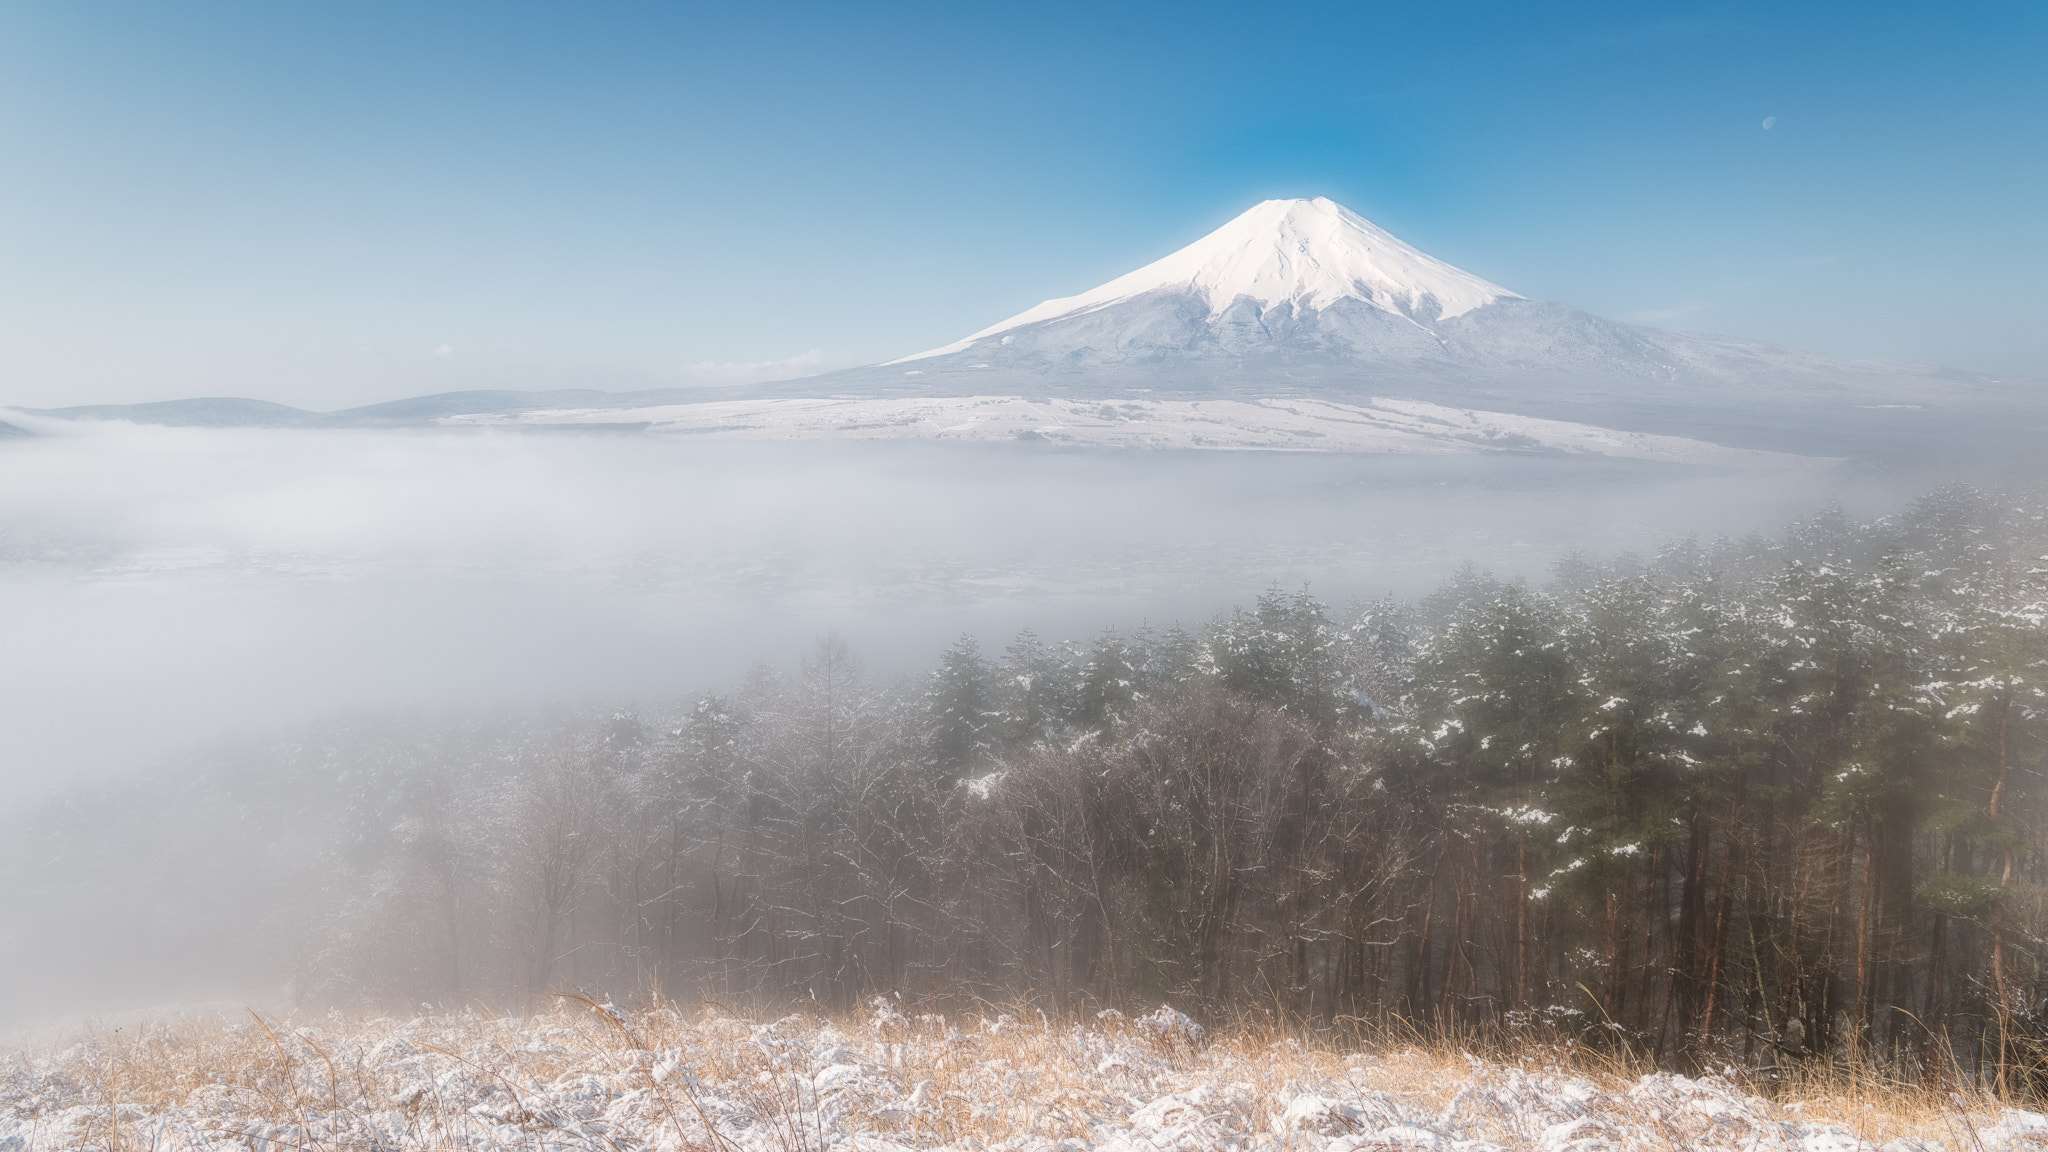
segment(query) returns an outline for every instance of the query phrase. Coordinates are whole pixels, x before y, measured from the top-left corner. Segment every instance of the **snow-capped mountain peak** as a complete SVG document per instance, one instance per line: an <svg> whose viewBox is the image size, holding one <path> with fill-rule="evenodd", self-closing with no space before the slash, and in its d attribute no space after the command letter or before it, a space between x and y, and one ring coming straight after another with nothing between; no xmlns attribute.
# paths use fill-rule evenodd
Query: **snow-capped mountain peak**
<svg viewBox="0 0 2048 1152"><path fill-rule="evenodd" d="M978 341L1024 326L1089 313L1151 292L1166 291L1189 294L1205 302L1213 318L1242 299L1254 300L1262 310L1283 304L1318 312L1343 299L1354 299L1383 310L1411 317L1429 310L1427 302L1434 301L1433 319L1453 318L1501 299L1521 299L1517 294L1425 254L1327 198L1263 201L1202 239L1170 255L1080 295L1050 300L957 342L890 362L901 363L961 351Z"/></svg>

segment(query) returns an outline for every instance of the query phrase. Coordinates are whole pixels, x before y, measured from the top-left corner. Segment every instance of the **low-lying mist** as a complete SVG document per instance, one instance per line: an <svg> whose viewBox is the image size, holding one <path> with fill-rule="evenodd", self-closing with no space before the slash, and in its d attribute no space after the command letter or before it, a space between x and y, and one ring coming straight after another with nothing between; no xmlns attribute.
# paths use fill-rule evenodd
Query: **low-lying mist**
<svg viewBox="0 0 2048 1152"><path fill-rule="evenodd" d="M232 430L38 422L41 437L0 442L0 626L10 658L0 665L0 715L11 749L0 774L10 802L71 781L144 771L170 751L223 732L263 730L344 709L470 707L500 702L672 695L729 680L758 659L788 660L828 628L842 632L880 673L920 666L961 631L1003 636L1028 623L1046 635L1085 635L1109 623L1198 621L1271 585L1308 586L1327 601L1420 591L1468 563L1506 575L1539 575L1569 550L1608 555L1679 536L1765 529L1855 490L1825 466L1807 474L1728 474L1588 459L1512 457L1363 458L1306 454L1089 452L987 446L709 443L618 434ZM1863 492L1863 511L1893 495Z"/></svg>
<svg viewBox="0 0 2048 1152"><path fill-rule="evenodd" d="M18 841L44 879L22 890L7 921L0 1024L191 998L318 995L311 973L349 941L309 942L306 925L359 898L333 854L366 790L425 766L459 780L509 771L562 730L584 731L621 706L665 724L707 691L732 691L765 662L794 672L828 631L846 639L874 685L924 673L963 632L995 652L1026 626L1048 641L1091 640L1106 627L1192 630L1275 587L1309 590L1336 609L1367 598L1421 596L1466 566L1540 582L1565 556L1648 553L1676 539L1767 532L1834 499L1860 514L1887 512L1908 494L1858 481L1836 467L1759 475L1560 457L1369 458L1306 454L1099 452L1026 446L706 443L623 434L232 430L42 423L39 437L0 443L0 724L7 733L4 815L45 828L103 825L119 834ZM398 831L361 832L370 853Z"/></svg>

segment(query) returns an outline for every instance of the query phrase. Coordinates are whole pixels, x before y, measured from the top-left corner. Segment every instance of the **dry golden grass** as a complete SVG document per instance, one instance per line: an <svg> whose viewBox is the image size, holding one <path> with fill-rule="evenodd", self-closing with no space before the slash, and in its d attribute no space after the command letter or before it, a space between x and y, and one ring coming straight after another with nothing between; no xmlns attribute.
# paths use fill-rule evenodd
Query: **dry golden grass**
<svg viewBox="0 0 2048 1152"><path fill-rule="evenodd" d="M1592 1152L1601 1148L2048 1149L2048 1120L1973 1093L1904 1086L1877 1075L1809 1070L1770 1084L1663 1075L1584 1049L1545 1044L1481 1057L1448 1042L1254 1023L1205 1040L1174 1014L1054 1021L1029 1008L948 1018L905 1015L890 1001L859 1017L755 1019L662 1007L633 1012L572 998L541 1014L517 1018L478 1010L408 1019L182 1016L119 1029L86 1028L43 1053L20 1052L0 1063L0 1152L250 1149L583 1149L589 1152L820 1152L833 1147L879 1152L900 1148L1191 1150L1225 1148L1312 1152L1429 1145Z"/></svg>

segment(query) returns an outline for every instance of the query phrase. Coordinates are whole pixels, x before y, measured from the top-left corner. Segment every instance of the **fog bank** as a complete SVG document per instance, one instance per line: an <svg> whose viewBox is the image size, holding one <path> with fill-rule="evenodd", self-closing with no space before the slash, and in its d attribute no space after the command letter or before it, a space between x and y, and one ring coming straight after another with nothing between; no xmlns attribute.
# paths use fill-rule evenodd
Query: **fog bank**
<svg viewBox="0 0 2048 1152"><path fill-rule="evenodd" d="M1880 510L1893 493L1847 485L1839 468L1765 476L1561 457L1354 457L1275 453L1087 451L981 445L719 444L606 433L230 430L39 422L39 437L0 442L0 624L12 658L0 665L0 723L11 736L0 778L12 803L63 783L146 770L173 750L227 731L258 732L346 709L475 707L496 702L666 697L729 681L758 659L790 661L824 630L838 629L880 675L922 666L963 630L996 641L1026 624L1049 636L1085 635L1109 624L1197 622L1278 582L1330 600L1421 592L1463 564L1534 577L1572 549L1606 556L1679 537L1765 530L1846 493L1859 513Z"/></svg>

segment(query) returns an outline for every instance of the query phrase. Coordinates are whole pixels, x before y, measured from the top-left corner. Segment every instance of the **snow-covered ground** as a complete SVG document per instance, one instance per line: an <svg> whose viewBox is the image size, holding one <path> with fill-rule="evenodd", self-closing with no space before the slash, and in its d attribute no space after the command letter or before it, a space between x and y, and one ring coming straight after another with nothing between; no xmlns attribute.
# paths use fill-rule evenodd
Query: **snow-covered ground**
<svg viewBox="0 0 2048 1152"><path fill-rule="evenodd" d="M1284 1037L1241 1035L1209 1044L1195 1023L1169 1007L1132 1021L1108 1012L1082 1026L1029 1019L909 1015L881 999L869 1019L836 1025L797 1015L773 1022L579 1005L525 1019L466 1015L352 1022L337 1015L299 1028L260 1020L102 1029L44 1055L17 1054L0 1067L0 1149L17 1152L75 1149L585 1149L591 1152L902 1152L910 1149L1105 1152L1343 1152L1411 1148L1480 1151L1603 1152L1642 1149L1922 1152L1938 1148L1991 1152L2048 1147L2048 1117L1972 1097L1842 1090L1827 1097L1769 1103L1727 1077L1586 1075L1534 1056L1514 1067L1448 1052L1331 1050Z"/></svg>
<svg viewBox="0 0 2048 1152"><path fill-rule="evenodd" d="M1770 468L1812 463L1806 457L1727 447L1699 440L1614 430L1575 423L1386 398L1359 406L1312 399L1212 400L1090 400L1012 396L908 397L779 398L667 405L625 409L552 409L446 417L442 424L477 426L558 426L644 424L653 432L751 440L813 439L1002 441L1039 440L1072 445L1133 448L1266 450L1418 455L1515 451L1569 454L1739 468Z"/></svg>

